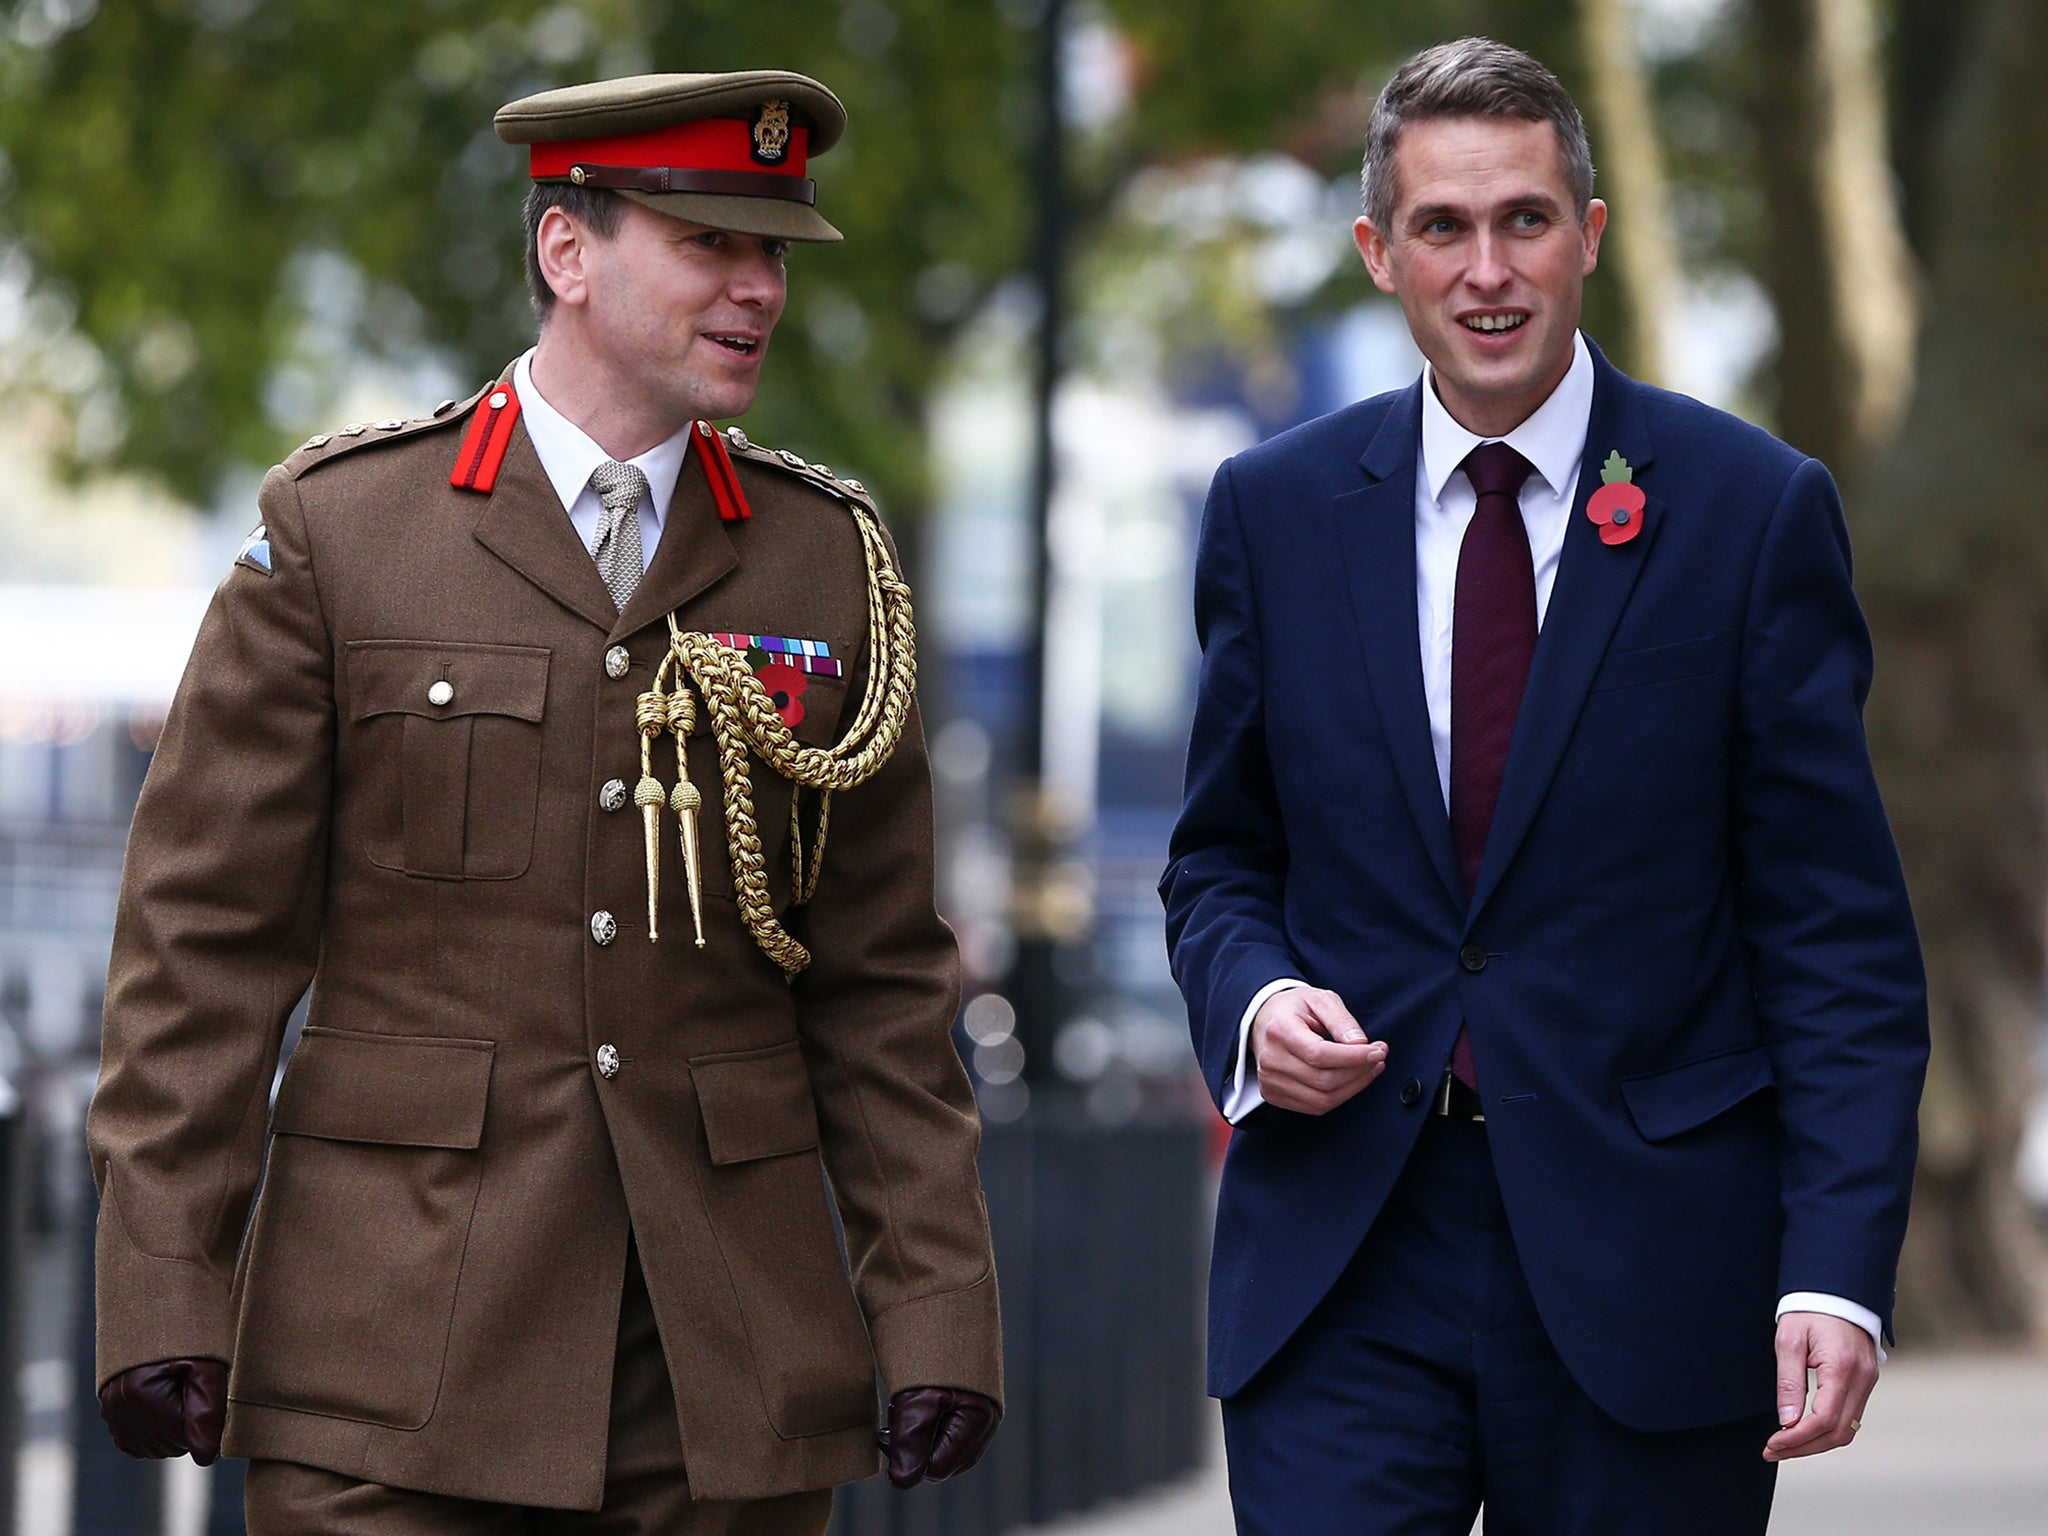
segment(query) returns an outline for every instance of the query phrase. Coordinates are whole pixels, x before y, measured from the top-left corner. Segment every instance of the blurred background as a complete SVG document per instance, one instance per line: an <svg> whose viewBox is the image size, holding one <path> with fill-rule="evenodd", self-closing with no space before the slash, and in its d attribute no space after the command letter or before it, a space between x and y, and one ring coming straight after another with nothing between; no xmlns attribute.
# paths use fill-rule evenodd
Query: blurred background
<svg viewBox="0 0 2048 1536"><path fill-rule="evenodd" d="M1919 1184L1900 1290L1897 1451L1829 1469L1825 1503L1862 1487L1870 1530L1916 1529L1909 1476L1955 1530L2007 1531L1993 1506L2048 1465L2048 1373L2041 1368L2048 1157L2042 990L2048 863L2048 319L2037 277L2048 225L2048 6L2034 0L1127 0L410 0L0 0L0 1342L0 1523L37 1536L238 1533L233 1467L165 1475L112 1456L92 1410L88 1176L81 1142L125 826L200 612L252 523L259 474L310 433L468 395L531 341L517 226L525 163L488 126L500 102L563 82L645 71L794 67L840 92L852 127L816 174L844 246L800 248L751 435L865 479L902 540L920 606L922 678L945 834L943 905L960 932L971 983L959 1033L990 1126L985 1174L1001 1246L1015 1395L993 1459L963 1484L891 1501L866 1485L841 1502L843 1533L996 1532L1125 1501L1101 1530L1227 1531L1198 1384L1207 1187L1222 1131L1194 1074L1152 894L1176 802L1195 658L1188 604L1193 523L1216 462L1268 433L1413 378L1420 360L1349 246L1363 129L1378 86L1414 47L1483 30L1550 62L1586 110L1612 224L1585 325L1626 370L1740 412L1828 462L1844 485L1880 667L1868 719L1924 933L1936 1012ZM1128 1501L1194 1475L1162 1504Z"/></svg>

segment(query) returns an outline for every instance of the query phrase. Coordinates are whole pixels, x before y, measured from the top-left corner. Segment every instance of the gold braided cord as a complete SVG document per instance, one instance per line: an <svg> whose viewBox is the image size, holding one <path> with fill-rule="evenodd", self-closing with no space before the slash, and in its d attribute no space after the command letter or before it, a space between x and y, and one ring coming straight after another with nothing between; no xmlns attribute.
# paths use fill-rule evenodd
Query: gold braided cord
<svg viewBox="0 0 2048 1536"><path fill-rule="evenodd" d="M810 954L781 924L770 900L749 759L754 755L792 783L791 837L794 905L802 905L814 892L824 857L831 793L858 786L882 767L895 749L915 701L915 638L909 590L899 576L874 513L859 502L847 505L861 535L868 582L868 674L856 717L837 744L822 749L799 743L742 653L702 633L684 631L670 614L671 649L657 673L654 693L668 689L663 722L676 732L680 765L684 738L698 723L697 694L717 745L735 897L742 917L758 946L792 976L809 965ZM804 788L820 793L818 827L808 860L804 855L798 802ZM643 703L643 732L655 706Z"/></svg>

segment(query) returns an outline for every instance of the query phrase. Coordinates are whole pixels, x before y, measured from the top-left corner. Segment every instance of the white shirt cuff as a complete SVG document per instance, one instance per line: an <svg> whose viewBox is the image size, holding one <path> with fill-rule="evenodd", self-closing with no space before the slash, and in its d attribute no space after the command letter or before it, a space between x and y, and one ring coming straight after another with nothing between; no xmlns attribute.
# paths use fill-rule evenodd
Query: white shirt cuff
<svg viewBox="0 0 2048 1536"><path fill-rule="evenodd" d="M1264 1103L1256 1072L1247 1070L1250 1057L1250 1031L1258 1011L1269 998L1283 991L1308 986L1307 982L1297 978L1281 978L1268 983L1253 995L1241 1018L1232 1076L1223 1103L1223 1115L1234 1126Z"/></svg>
<svg viewBox="0 0 2048 1536"><path fill-rule="evenodd" d="M1856 1324L1870 1335L1876 1348L1877 1361L1881 1366L1888 1358L1882 1339L1882 1322L1874 1312L1852 1301L1826 1293L1796 1292L1784 1295L1778 1303L1776 1317L1781 1319L1790 1312L1806 1312L1827 1315Z"/></svg>

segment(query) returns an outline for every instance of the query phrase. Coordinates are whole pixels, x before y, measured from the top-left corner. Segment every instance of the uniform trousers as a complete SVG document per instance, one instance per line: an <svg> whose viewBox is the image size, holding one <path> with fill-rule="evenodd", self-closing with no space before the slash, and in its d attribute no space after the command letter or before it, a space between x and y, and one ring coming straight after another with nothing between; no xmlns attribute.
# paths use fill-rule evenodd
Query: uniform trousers
<svg viewBox="0 0 2048 1536"><path fill-rule="evenodd" d="M449 1497L366 1482L306 1465L274 1460L253 1460L248 1470L245 1503L248 1536L823 1536L833 1501L829 1488L756 1501L694 1502L691 1498L670 1378L636 1249L629 1246L613 1380L604 1503L598 1512L536 1508Z"/></svg>
<svg viewBox="0 0 2048 1536"><path fill-rule="evenodd" d="M1632 1431L1609 1417L1580 1390L1547 1337L1515 1251L1482 1123L1431 1116L1382 1213L1332 1291L1277 1356L1223 1407L1231 1490L1239 1536L1467 1536L1483 1503L1486 1536L1761 1536L1767 1527L1776 1471L1760 1454L1777 1427L1769 1412L1730 1424L1657 1435ZM1655 1351L1655 1338L1615 1338L1613 1348Z"/></svg>

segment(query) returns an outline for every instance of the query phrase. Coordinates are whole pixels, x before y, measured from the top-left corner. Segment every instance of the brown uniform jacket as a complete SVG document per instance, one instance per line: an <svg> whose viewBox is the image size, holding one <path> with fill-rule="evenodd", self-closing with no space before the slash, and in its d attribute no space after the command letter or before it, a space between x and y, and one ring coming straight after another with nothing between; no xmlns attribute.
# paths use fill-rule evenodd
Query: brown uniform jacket
<svg viewBox="0 0 2048 1536"><path fill-rule="evenodd" d="M827 478L750 447L732 454L754 516L722 523L696 457L686 459L651 569L619 615L519 425L489 495L450 486L466 409L304 448L267 477L260 498L270 562L239 560L212 602L148 775L130 840L108 987L102 1073L87 1127L98 1189L98 1376L179 1355L232 1361L228 1454L296 1460L390 1485L521 1504L593 1508L601 1501L616 1320L629 1234L636 1237L672 1375L692 1489L700 1498L749 1499L856 1479L876 1470L876 1382L1001 1391L997 1291L975 1163L979 1123L949 1032L959 990L955 943L935 910L929 768L916 718L878 775L835 798L816 896L787 919L814 959L792 982L754 946L733 903L715 755L706 732L691 740L692 779L704 795L705 949L693 948L672 816L664 816L661 940L648 941L640 813L601 808L602 785L639 776L634 704L665 650L671 608L686 629L822 638L850 675L807 679L799 738L834 742L864 686L868 602L859 534ZM789 901L788 783L757 762L754 776L773 898ZM310 983L310 1024L268 1104L284 1025Z"/></svg>

